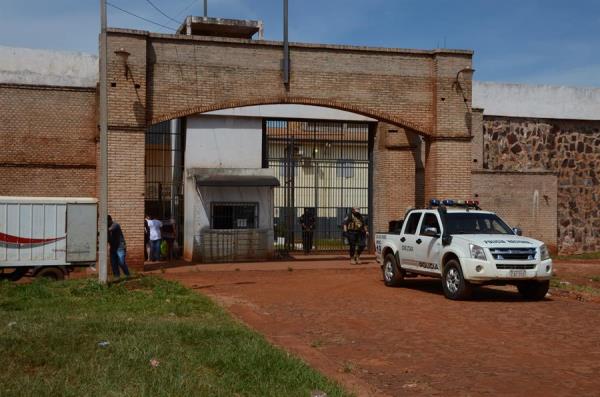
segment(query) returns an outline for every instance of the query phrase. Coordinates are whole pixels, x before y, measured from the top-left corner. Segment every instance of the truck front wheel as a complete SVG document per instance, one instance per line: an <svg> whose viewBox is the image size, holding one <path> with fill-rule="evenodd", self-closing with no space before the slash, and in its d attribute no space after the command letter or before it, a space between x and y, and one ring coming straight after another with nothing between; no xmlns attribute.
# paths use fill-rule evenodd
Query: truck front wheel
<svg viewBox="0 0 600 397"><path fill-rule="evenodd" d="M65 276L65 274L63 270L57 267L44 267L35 273L35 277L38 278L46 278L55 281L60 281L64 280Z"/></svg>
<svg viewBox="0 0 600 397"><path fill-rule="evenodd" d="M382 267L383 275L384 282L386 286L391 287L400 285L404 277L403 271L399 267L395 255L389 252L385 257L384 262Z"/></svg>
<svg viewBox="0 0 600 397"><path fill-rule="evenodd" d="M517 285L518 290L521 295L526 299L533 300L542 300L546 295L549 289L549 281L528 281Z"/></svg>
<svg viewBox="0 0 600 397"><path fill-rule="evenodd" d="M446 298L453 300L464 300L470 298L472 291L472 285L465 279L458 261L454 259L450 259L445 265L444 268L442 281L443 289Z"/></svg>

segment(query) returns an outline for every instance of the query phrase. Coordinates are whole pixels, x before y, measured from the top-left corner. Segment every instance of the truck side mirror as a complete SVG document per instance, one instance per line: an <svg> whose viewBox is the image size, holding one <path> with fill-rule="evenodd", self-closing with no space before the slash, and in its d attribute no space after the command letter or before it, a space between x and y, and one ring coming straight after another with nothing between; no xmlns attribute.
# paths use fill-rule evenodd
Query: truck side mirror
<svg viewBox="0 0 600 397"><path fill-rule="evenodd" d="M440 236L438 231L437 228L433 227L426 227L424 230L423 234L427 236L433 237L437 237L436 238Z"/></svg>
<svg viewBox="0 0 600 397"><path fill-rule="evenodd" d="M512 229L514 234L520 236L522 236L522 230L519 228L516 227Z"/></svg>

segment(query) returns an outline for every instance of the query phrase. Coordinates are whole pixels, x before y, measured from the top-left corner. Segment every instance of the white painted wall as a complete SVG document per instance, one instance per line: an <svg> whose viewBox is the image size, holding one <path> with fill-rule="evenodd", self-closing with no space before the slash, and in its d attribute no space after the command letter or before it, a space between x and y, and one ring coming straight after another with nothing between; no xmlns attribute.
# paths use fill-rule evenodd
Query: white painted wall
<svg viewBox="0 0 600 397"><path fill-rule="evenodd" d="M77 52L31 49L0 46L0 83L64 86L87 87L95 87L98 81L98 56Z"/></svg>
<svg viewBox="0 0 600 397"><path fill-rule="evenodd" d="M185 184L184 243L184 260L188 261L192 261L194 246L200 245L200 239L201 231L206 228L210 228L211 202L257 202L259 206L258 211L259 222L258 229L268 229L271 234L273 233L273 188L269 187L204 187L196 189L194 177L188 177Z"/></svg>
<svg viewBox="0 0 600 397"><path fill-rule="evenodd" d="M585 88L558 86L513 84L482 82L473 82L473 108L483 108L485 115L563 119L590 120L600 120L600 88L585 87Z"/></svg>
<svg viewBox="0 0 600 397"><path fill-rule="evenodd" d="M317 119L322 120L362 121L377 121L368 117L353 113L330 108L308 105L286 104L277 104L275 105L264 105L235 108L221 110L204 113L204 115L217 115L226 116L249 117L282 118Z"/></svg>
<svg viewBox="0 0 600 397"><path fill-rule="evenodd" d="M262 168L262 120L257 118L214 116L198 116L188 118L186 137L185 168Z"/></svg>

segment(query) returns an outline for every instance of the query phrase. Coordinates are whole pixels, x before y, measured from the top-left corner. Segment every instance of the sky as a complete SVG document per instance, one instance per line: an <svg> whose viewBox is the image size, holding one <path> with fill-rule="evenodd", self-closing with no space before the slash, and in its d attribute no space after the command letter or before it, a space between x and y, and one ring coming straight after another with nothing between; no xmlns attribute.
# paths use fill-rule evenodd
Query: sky
<svg viewBox="0 0 600 397"><path fill-rule="evenodd" d="M424 49L443 48L474 49L475 79L480 81L600 87L600 0L293 0L289 0L289 41L316 43L343 44ZM98 54L99 0L0 0L0 45L20 47L78 51ZM282 0L209 0L209 16L226 18L259 19L265 22L265 39L282 40ZM202 0L149 0L174 20L183 21L185 15L203 15ZM177 24L159 13L145 0L107 0L112 4L162 25L176 28ZM167 28L145 22L109 6L108 25L169 33Z"/></svg>

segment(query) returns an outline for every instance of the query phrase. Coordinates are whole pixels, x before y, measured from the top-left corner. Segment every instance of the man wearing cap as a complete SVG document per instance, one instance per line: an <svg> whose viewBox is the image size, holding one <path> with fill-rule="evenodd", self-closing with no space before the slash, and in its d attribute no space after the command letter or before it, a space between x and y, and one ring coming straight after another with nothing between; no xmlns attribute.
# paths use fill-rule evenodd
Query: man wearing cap
<svg viewBox="0 0 600 397"><path fill-rule="evenodd" d="M365 220L360 212L360 208L354 207L349 215L345 219L343 225L344 234L348 241L349 247L349 252L351 260L351 264L360 264L360 256L366 246L366 242L368 234L368 228Z"/></svg>

